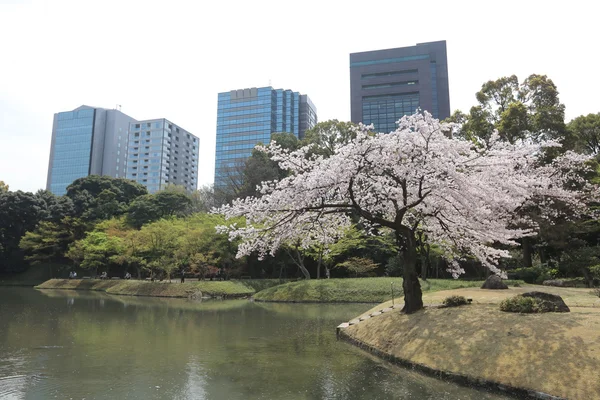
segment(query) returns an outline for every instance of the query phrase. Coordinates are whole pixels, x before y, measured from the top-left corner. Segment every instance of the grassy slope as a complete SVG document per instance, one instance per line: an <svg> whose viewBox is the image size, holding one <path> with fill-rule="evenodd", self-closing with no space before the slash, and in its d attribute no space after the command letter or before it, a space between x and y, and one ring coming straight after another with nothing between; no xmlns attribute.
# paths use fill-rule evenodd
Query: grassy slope
<svg viewBox="0 0 600 400"><path fill-rule="evenodd" d="M348 278L346 279L336 279L306 280L275 286L261 291L254 296L255 300L264 301L293 302L368 302L379 303L391 298L391 283L394 282L395 297L401 297L402 278ZM469 281L451 280L431 279L422 283L423 292L472 287L480 287L483 281Z"/></svg>
<svg viewBox="0 0 600 400"><path fill-rule="evenodd" d="M600 329L600 299L592 295L590 289L571 289L536 287L532 286L499 291L463 289L446 292L429 293L424 296L425 303L434 302L451 294L464 295L473 298L473 305L447 309L429 308L412 315L404 315L396 310L368 319L345 329L344 334L394 357L440 371L462 374L478 379L484 379L515 387L530 389L572 399L585 399L600 398L600 381L597 374L600 369L600 341L597 336ZM561 295L572 309L571 313L551 313L536 315L526 315L500 312L497 305L503 298L531 290L541 290ZM380 310L388 304L381 304L373 310Z"/></svg>
<svg viewBox="0 0 600 400"><path fill-rule="evenodd" d="M255 290L239 281L204 281L180 283L156 282L151 282L131 280L75 280L53 279L35 287L38 289L55 289L104 291L110 294L121 295L147 296L166 297L186 297L199 291L204 295L230 297L243 297L252 295Z"/></svg>

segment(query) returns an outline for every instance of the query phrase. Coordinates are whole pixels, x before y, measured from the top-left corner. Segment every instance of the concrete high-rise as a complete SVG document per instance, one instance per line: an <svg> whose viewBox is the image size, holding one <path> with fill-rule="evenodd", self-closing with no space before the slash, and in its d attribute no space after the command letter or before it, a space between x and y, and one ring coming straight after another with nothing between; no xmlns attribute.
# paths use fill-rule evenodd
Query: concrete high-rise
<svg viewBox="0 0 600 400"><path fill-rule="evenodd" d="M215 176L214 181L215 187L222 187L227 185L231 179L238 177L244 162L251 154L253 148L259 143L269 144L272 133L291 133L301 139L305 131L315 126L317 122L317 109L307 96L291 90L275 89L271 87L263 87L228 91L218 94L217 128L215 162Z"/></svg>
<svg viewBox="0 0 600 400"><path fill-rule="evenodd" d="M47 182L46 189L57 195L65 195L67 186L76 179L90 175L106 175L114 177L126 177L126 150L129 124L136 120L118 110L113 110L91 107L83 105L71 111L57 113L54 116Z"/></svg>
<svg viewBox="0 0 600 400"><path fill-rule="evenodd" d="M189 191L197 190L199 150L199 139L184 129L165 119L155 119L134 122L130 124L127 159L127 172L126 177L145 185L151 194L163 189L168 185L178 185L183 186Z"/></svg>
<svg viewBox="0 0 600 400"><path fill-rule="evenodd" d="M90 107L84 105L74 110L55 114L54 118L47 183L47 189L57 195L64 195L69 185L76 179L91 175L103 175L134 180L145 185L151 194L163 189L168 184L182 185L189 191L197 189L198 173L199 139L187 131L165 119L139 121L117 110Z"/></svg>
<svg viewBox="0 0 600 400"><path fill-rule="evenodd" d="M419 108L428 111L436 118L441 120L450 116L447 56L445 40L436 42L420 43L415 46L355 53L350 54L351 120L356 123L373 124L377 132L387 132L395 130L397 121L403 116L412 114Z"/></svg>

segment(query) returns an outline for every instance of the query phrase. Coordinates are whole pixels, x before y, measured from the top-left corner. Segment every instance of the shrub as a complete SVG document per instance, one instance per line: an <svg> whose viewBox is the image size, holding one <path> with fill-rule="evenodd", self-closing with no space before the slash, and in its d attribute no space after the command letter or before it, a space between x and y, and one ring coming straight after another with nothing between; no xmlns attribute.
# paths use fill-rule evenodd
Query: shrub
<svg viewBox="0 0 600 400"><path fill-rule="evenodd" d="M530 297L515 296L515 297L504 299L500 304L500 310L505 312L524 313L533 313L537 312L538 306L538 300Z"/></svg>
<svg viewBox="0 0 600 400"><path fill-rule="evenodd" d="M569 312L568 308L560 296L534 291L503 300L500 304L500 310L505 312L526 313L564 312Z"/></svg>
<svg viewBox="0 0 600 400"><path fill-rule="evenodd" d="M456 296L450 296L444 299L442 304L446 307L455 307L468 304L468 302L466 298L462 296L458 296L454 295Z"/></svg>
<svg viewBox="0 0 600 400"><path fill-rule="evenodd" d="M390 257L385 267L386 272L388 276L396 277L400 277L403 273L403 269L402 260L397 254L396 256Z"/></svg>
<svg viewBox="0 0 600 400"><path fill-rule="evenodd" d="M351 257L345 261L337 264L334 268L345 268L352 273L354 273L355 277L362 276L373 276L375 269L377 269L379 265L375 263L369 258Z"/></svg>
<svg viewBox="0 0 600 400"><path fill-rule="evenodd" d="M509 271L509 277L512 279L525 281L526 283L535 284L541 284L545 280L549 280L554 279L558 276L559 270L553 267L554 263L552 262L544 264L537 262L531 267L527 267L517 268Z"/></svg>

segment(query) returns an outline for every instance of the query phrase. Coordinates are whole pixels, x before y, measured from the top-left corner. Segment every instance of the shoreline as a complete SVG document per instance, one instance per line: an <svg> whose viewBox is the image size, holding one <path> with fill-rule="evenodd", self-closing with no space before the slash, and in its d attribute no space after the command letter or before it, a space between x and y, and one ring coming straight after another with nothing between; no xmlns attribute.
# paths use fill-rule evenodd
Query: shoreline
<svg viewBox="0 0 600 400"><path fill-rule="evenodd" d="M253 294L252 298L254 302L265 303L290 304L366 304L370 305L379 304L381 303L377 301L356 301L340 300L330 301L308 300L270 300L256 299Z"/></svg>
<svg viewBox="0 0 600 400"><path fill-rule="evenodd" d="M435 369L423 364L413 362L407 359L400 358L396 357L362 341L348 334L345 329L340 329L338 335L339 339L357 347L381 359L401 367L417 371L425 375L454 383L463 386L479 389L483 389L502 394L509 394L519 398L542 400L568 400L567 398L555 396L547 393L512 386L495 381L480 378L458 373Z"/></svg>
<svg viewBox="0 0 600 400"><path fill-rule="evenodd" d="M196 281L183 283L175 282L150 282L134 280L110 280L88 279L52 279L33 287L37 290L68 290L104 292L111 295L168 298L213 298L232 299L249 298L255 293L254 289L238 281Z"/></svg>
<svg viewBox="0 0 600 400"><path fill-rule="evenodd" d="M503 299L533 288L512 288L504 291L461 289L426 294L423 301L430 306L410 315L400 313L402 303L390 308L391 302L383 303L345 323L340 324L337 329L338 338L394 364L419 371L425 374L460 384L531 399L585 399L600 398L600 382L597 378L597 372L600 368L600 343L597 339L600 328L600 301L584 289L564 289L552 288L546 291L561 295L571 309L569 313L520 314L501 312L497 304ZM442 308L434 306L449 295L468 295L473 298L473 304L458 307Z"/></svg>

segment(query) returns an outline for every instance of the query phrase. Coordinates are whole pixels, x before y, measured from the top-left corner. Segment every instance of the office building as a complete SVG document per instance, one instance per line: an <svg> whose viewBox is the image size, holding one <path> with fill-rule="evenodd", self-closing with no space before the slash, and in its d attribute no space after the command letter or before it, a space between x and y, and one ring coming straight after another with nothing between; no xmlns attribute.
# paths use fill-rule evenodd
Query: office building
<svg viewBox="0 0 600 400"><path fill-rule="evenodd" d="M67 186L76 179L90 175L106 175L116 177L125 177L127 140L129 124L136 120L118 110L112 110L87 106L83 105L71 111L61 112L54 115L49 163L46 189L57 195L65 195Z"/></svg>
<svg viewBox="0 0 600 400"><path fill-rule="evenodd" d="M56 113L54 118L47 183L47 190L57 195L66 195L67 188L74 180L90 175L103 175L134 180L145 185L150 193L155 193L169 184L182 185L189 191L196 190L198 177L199 139L187 131L165 119L159 119L139 121L119 111L86 106L84 105L71 111Z"/></svg>
<svg viewBox="0 0 600 400"><path fill-rule="evenodd" d="M386 133L396 129L396 123L402 116L412 114L419 108L427 111L440 120L450 116L446 41L436 42L422 43L415 46L391 49L363 52L350 54L351 108L351 120L356 123L373 124L376 131Z"/></svg>
<svg viewBox="0 0 600 400"><path fill-rule="evenodd" d="M266 144L270 142L271 134L285 132L294 134L297 138L302 139L306 130L312 128L317 122L317 109L307 96L291 90L275 89L271 87L263 87L228 91L218 94L217 130L216 141L215 168L215 187L222 187L227 185L231 179L239 178L244 162L251 154L253 148L259 143Z"/></svg>
<svg viewBox="0 0 600 400"><path fill-rule="evenodd" d="M155 119L134 122L130 124L129 129L128 151L127 156L127 178L145 185L151 194L164 189L168 184L184 186L189 192L197 189L199 151L199 139L184 129L168 120L164 119Z"/></svg>

